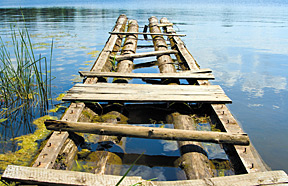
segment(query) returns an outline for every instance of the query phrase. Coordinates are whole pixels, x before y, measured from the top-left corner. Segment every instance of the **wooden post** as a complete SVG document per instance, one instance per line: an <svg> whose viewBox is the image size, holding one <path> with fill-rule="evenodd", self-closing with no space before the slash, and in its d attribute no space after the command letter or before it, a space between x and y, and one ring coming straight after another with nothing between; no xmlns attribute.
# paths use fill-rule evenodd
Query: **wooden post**
<svg viewBox="0 0 288 186"><path fill-rule="evenodd" d="M186 162L185 166L182 166L182 167L186 173L187 178L190 179L208 178L212 176L211 172L206 170L209 170L209 162L208 158L199 152L194 152L193 149L188 149L188 151L181 151L181 157L180 161L183 162L179 164L183 164L185 162ZM165 55L158 57L158 66L161 73L167 73L176 72L175 66L173 65L173 61L169 55ZM163 37L161 36L152 36L155 50L167 50L168 48L166 43ZM149 20L150 25L149 23L150 32L153 33L160 33L161 31L159 27L157 26L158 24L158 19L155 17L151 17ZM189 146L189 144L193 146L198 149L202 149L201 152L204 151L202 147L198 144L197 145L192 142L186 142L185 144L177 142L180 149L185 148L185 146ZM201 162L198 163L203 165L199 168L195 168L192 163L195 159L197 159ZM183 128L186 129L195 130L195 129L182 126L181 125L176 123L176 126L174 123L174 128L179 129ZM189 155L189 150L192 150L190 154ZM177 84L180 81L176 81ZM181 116L179 117L183 117L185 116Z"/></svg>
<svg viewBox="0 0 288 186"><path fill-rule="evenodd" d="M126 55L135 54L137 46L137 43L138 35L127 35L124 44L121 54L125 56ZM117 72L124 73L131 73L133 69L133 59L125 59L127 60L122 60L118 62L117 67ZM136 20L130 20L128 24L128 32L138 32L138 28L139 28L138 24ZM115 82L128 83L128 79L126 78L119 78L115 80L113 81Z"/></svg>

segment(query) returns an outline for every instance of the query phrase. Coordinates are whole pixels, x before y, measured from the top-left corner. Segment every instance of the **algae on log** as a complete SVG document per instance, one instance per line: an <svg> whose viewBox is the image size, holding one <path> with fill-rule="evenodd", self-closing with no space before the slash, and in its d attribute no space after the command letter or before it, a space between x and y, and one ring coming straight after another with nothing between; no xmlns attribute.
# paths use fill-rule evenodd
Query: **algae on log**
<svg viewBox="0 0 288 186"><path fill-rule="evenodd" d="M122 149L124 153L125 146L125 142L126 138L121 139L115 136L99 136L97 151L95 152L100 160L96 162L96 168L94 173L97 174L110 174L119 175L121 171L121 166L118 166L122 164L122 159L118 159L121 157L116 157L117 155L111 152L105 150L114 147ZM127 122L127 118L126 121L120 120L124 118L122 114L116 111L112 111L103 116L104 120L104 122L116 124L119 122Z"/></svg>
<svg viewBox="0 0 288 186"><path fill-rule="evenodd" d="M178 145L180 149L181 155L181 156L175 163L185 171L187 179L198 179L209 178L213 176L213 172L210 166L211 166L206 153L199 142L178 141ZM173 113L167 117L168 121L174 124L174 128L188 130L194 130L196 129L194 119L187 115L182 115L178 113Z"/></svg>

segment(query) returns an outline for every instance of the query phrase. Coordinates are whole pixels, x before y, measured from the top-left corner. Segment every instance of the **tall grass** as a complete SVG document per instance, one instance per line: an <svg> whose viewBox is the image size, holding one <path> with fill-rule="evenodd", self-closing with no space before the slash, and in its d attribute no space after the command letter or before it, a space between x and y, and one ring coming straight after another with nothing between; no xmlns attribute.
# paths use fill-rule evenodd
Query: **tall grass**
<svg viewBox="0 0 288 186"><path fill-rule="evenodd" d="M31 118L36 109L43 113L47 111L51 98L51 62L52 56L53 42L52 40L50 55L50 59L48 62L47 58L40 55L36 55L33 49L33 45L29 36L28 30L26 28L22 29L17 29L11 26L11 40L5 43L3 39L0 35L0 127L11 128L14 133L16 125L12 127L11 123L18 117L18 120L25 120ZM3 142L3 132L0 136Z"/></svg>

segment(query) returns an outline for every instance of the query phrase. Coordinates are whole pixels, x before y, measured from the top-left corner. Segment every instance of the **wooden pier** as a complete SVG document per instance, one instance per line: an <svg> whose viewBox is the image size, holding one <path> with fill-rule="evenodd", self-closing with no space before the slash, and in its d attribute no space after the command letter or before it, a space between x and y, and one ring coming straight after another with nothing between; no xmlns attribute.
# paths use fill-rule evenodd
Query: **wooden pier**
<svg viewBox="0 0 288 186"><path fill-rule="evenodd" d="M225 104L233 103L220 86L210 84L208 80L214 79L211 69L201 69L180 38L186 36L182 34L177 34L167 18L163 18L159 21L156 17L149 17L149 24L144 26L143 32L139 32L139 27L136 20L130 20L124 15L120 15L104 47L90 71L79 71L80 75L84 78L83 84L76 84L68 92L62 100L72 102L60 120L49 120L45 122L47 129L54 131L48 140L31 167L9 165L3 174L1 179L23 184L44 185L116 185L122 177L119 175L122 167L113 165L130 164L141 154L125 154L125 137L170 140L177 141L181 156L156 156L142 155L146 161L139 160L137 164L151 166L169 166L182 168L185 173L186 180L170 181L151 181L142 179L141 176L126 176L120 185L128 185L163 186L198 185L202 186L247 185L288 185L288 175L283 171L270 171L261 158ZM92 173L71 171L79 146L84 140L78 133L97 134L97 141L99 145L94 153L98 154L95 168ZM221 144L233 168L235 175L220 177L214 174L202 142ZM194 114L208 115L216 125L219 131L197 131ZM137 126L137 124L150 124L144 122L149 114L161 115L167 122L174 125L173 129L169 128ZM135 52L139 48L152 46L137 46L141 36L146 40L151 36L153 43L154 51L146 52ZM157 65L160 73L137 73L132 70L139 68L151 67ZM133 63L139 58L145 58L154 56L156 61L139 63ZM124 152L104 151L107 147L116 146ZM144 80L142 84L134 84L130 82L131 78ZM95 121L92 117L99 117L101 121ZM112 83L108 80L113 77ZM167 45L166 38L170 41ZM128 157L129 161L123 157Z"/></svg>

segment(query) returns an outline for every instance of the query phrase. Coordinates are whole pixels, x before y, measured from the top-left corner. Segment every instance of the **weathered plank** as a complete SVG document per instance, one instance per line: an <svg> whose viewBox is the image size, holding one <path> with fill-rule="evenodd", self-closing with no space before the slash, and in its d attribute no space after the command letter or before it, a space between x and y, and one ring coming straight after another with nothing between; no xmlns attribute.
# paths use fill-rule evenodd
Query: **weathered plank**
<svg viewBox="0 0 288 186"><path fill-rule="evenodd" d="M68 132L53 132L53 133L40 153L35 161L32 167L51 168L52 168L59 153L64 143L67 139L69 135ZM80 103L72 103L68 109L67 110L65 114L62 118L63 121L77 121L85 105Z"/></svg>
<svg viewBox="0 0 288 186"><path fill-rule="evenodd" d="M183 37L187 35L183 34L175 34L159 33L153 33L137 32L109 32L109 34L113 34L118 35L118 34L123 35L151 35L155 36L153 35L169 36L176 36Z"/></svg>
<svg viewBox="0 0 288 186"><path fill-rule="evenodd" d="M48 169L28 167L9 165L3 174L1 179L8 181L15 181L28 184L35 184L58 185L75 185L79 186L96 185L107 186L116 185L121 178L121 176L107 175L100 175L88 173L71 171L67 171ZM144 180L140 177L133 176L128 176L122 181L120 185L134 185L138 183L147 186L205 186L209 185L218 186L224 186L228 185L235 186L252 185L256 186L265 185L288 185L288 179L287 174L283 171L270 171L268 172L263 172L240 175L210 178L210 179L189 180L173 181L148 181Z"/></svg>
<svg viewBox="0 0 288 186"><path fill-rule="evenodd" d="M122 124L121 127L117 124L105 123L97 123L75 122L71 122L56 120L46 120L45 123L47 129L52 130L69 131L85 133L91 133L103 135L119 136L126 137L134 137L141 138L160 139L170 140L187 141L196 141L216 143L225 143L243 145L249 145L249 140L247 134L233 134L220 132L200 131L196 131L176 129L172 129L152 127L148 127L129 125Z"/></svg>
<svg viewBox="0 0 288 186"><path fill-rule="evenodd" d="M1 178L10 181L18 181L23 183L32 184L58 185L67 185L88 186L86 185L93 186L91 185L100 186L109 186L116 185L121 178L121 176L105 175L94 174L81 172L69 171L65 171L39 168L25 167L9 165L6 169ZM126 186L127 185L132 185L141 182L148 186L150 182L147 182L140 177L128 177L123 180L120 185Z"/></svg>
<svg viewBox="0 0 288 186"><path fill-rule="evenodd" d="M240 146L235 145L234 147L241 162L245 168L247 173L257 172L262 171L268 171L267 166L262 162L261 158L256 151L252 144L244 148ZM187 70L199 70L199 66L194 58L191 54L186 47L184 43L179 37L175 36L169 37L172 48L177 48L179 52L176 56L178 60L183 62L182 69ZM236 132L242 133L243 131L238 124L236 120L225 105L221 104L211 104L211 108L213 109L215 113L225 130L230 133ZM210 86L210 83L206 80L198 80L198 85L206 85ZM165 30L169 33L176 33L172 26L168 26ZM169 22L167 18L162 18L160 22L165 24Z"/></svg>
<svg viewBox="0 0 288 186"><path fill-rule="evenodd" d="M156 51L148 52L138 53L127 55L110 55L111 60L112 59L115 59L117 61L128 59L141 58L145 57L158 56L170 54L174 54L179 53L175 50L169 50L165 51Z"/></svg>
<svg viewBox="0 0 288 186"><path fill-rule="evenodd" d="M268 172L263 172L240 175L238 175L221 177L217 177L206 179L195 180L179 181L157 181L153 182L154 185L161 186L228 186L226 185L233 186L251 186L276 185L280 186L281 185L283 186L288 184L288 178L285 172L283 171L270 171Z"/></svg>
<svg viewBox="0 0 288 186"><path fill-rule="evenodd" d="M215 79L214 75L210 73L203 73L203 71L199 72L189 72L191 71L172 73L130 73L110 72L95 72L83 71L79 71L80 75L86 77L108 77L127 78L142 78L161 79L165 78L180 79Z"/></svg>

